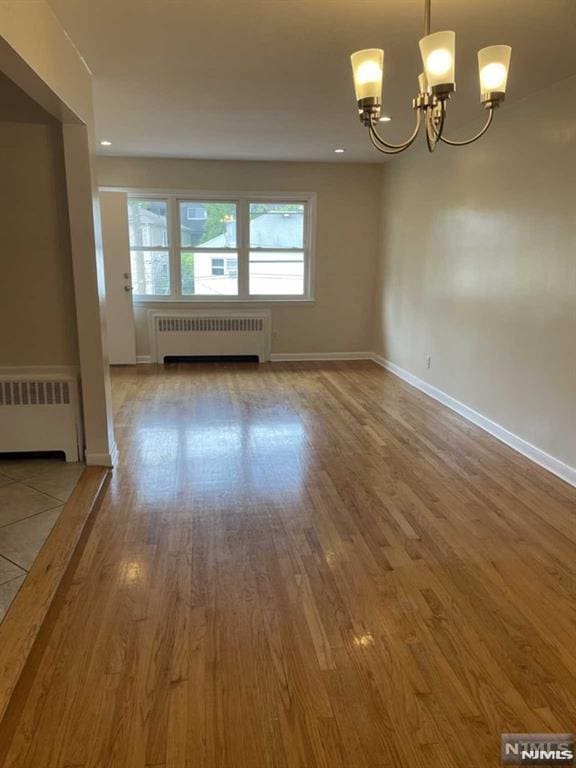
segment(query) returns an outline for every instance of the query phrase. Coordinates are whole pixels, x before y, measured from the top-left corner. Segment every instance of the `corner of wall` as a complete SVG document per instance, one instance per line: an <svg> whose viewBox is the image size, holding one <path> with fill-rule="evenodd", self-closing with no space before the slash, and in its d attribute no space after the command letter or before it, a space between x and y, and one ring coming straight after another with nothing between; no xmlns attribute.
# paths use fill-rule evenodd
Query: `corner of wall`
<svg viewBox="0 0 576 768"><path fill-rule="evenodd" d="M385 274L385 255L384 251L385 245L385 183L389 170L388 163L380 163L378 198L377 241L377 249L374 267L374 283L372 297L372 304L370 338L370 349L379 354L385 354L383 339L382 314Z"/></svg>

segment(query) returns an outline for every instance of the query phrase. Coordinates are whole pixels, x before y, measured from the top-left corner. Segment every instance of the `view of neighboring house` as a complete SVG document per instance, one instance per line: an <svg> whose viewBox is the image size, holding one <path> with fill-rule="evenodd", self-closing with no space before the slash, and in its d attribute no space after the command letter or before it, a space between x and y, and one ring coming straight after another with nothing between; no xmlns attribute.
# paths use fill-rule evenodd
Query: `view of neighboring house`
<svg viewBox="0 0 576 768"><path fill-rule="evenodd" d="M303 209L294 211L273 210L252 215L250 222L250 257L249 266L250 292L255 295L298 295L302 293L304 274L304 264L303 251L294 248L294 244L301 244L303 240L304 214ZM237 281L238 277L237 254L196 251L194 255L194 274L195 294L229 295L237 293ZM235 233L235 222L227 221L225 232L202 244L202 248L227 249Z"/></svg>
<svg viewBox="0 0 576 768"><path fill-rule="evenodd" d="M192 202L182 202L180 205L181 229L181 242L182 246L186 247L197 244L203 235L208 217L208 212L204 204Z"/></svg>
<svg viewBox="0 0 576 768"><path fill-rule="evenodd" d="M250 218L250 247L249 272L250 294L255 295L302 295L304 279L304 206L285 206L279 204L278 209L255 211ZM203 239L209 220L208 203L180 203L180 262L183 295L214 296L230 296L238 294L238 252L235 217L229 214L221 216L219 221L221 232L208 240ZM169 254L169 231L165 201L132 200L129 209L129 220L131 251L132 281L135 295L164 295L168 293L170 261Z"/></svg>

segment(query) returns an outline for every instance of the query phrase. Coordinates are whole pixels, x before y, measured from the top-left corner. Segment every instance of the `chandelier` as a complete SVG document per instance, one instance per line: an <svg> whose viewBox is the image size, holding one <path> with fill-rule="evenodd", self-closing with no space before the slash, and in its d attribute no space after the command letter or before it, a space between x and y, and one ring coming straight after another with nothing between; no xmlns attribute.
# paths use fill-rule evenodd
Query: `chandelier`
<svg viewBox="0 0 576 768"><path fill-rule="evenodd" d="M419 90L412 103L416 116L416 126L411 136L404 143L394 144L386 141L377 133L376 124L380 120L384 54L383 49L368 49L359 51L351 55L351 59L360 120L368 129L372 144L381 152L387 154L398 154L409 148L417 137L423 122L428 150L433 153L439 141L452 146L464 146L474 142L484 135L491 125L495 109L504 101L512 48L506 45L492 45L478 51L481 103L488 112L486 123L480 131L468 140L456 141L447 138L444 133L448 101L455 90L455 34L452 30L430 33L431 19L431 0L425 0L424 36L419 43L424 69L418 80Z"/></svg>

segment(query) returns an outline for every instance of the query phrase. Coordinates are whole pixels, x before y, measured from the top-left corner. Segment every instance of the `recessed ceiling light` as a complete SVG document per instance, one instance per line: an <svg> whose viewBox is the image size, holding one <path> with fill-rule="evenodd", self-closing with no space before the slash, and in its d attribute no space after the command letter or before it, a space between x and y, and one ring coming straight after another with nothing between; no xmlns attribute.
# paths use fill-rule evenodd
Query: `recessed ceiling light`
<svg viewBox="0 0 576 768"><path fill-rule="evenodd" d="M334 149L334 152L338 154L341 154L345 152L345 149L343 148L338 148Z"/></svg>
<svg viewBox="0 0 576 768"><path fill-rule="evenodd" d="M108 147L112 145L112 142L108 140L102 140L101 142L100 140L100 145L103 146Z"/></svg>
<svg viewBox="0 0 576 768"><path fill-rule="evenodd" d="M391 121L391 117L387 116L383 116L379 118L379 122L389 122Z"/></svg>

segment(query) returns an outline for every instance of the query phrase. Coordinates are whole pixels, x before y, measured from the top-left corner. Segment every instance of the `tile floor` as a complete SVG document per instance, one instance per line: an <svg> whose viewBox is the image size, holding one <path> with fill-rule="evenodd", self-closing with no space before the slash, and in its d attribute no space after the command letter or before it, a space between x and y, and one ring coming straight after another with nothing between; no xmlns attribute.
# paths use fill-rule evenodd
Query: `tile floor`
<svg viewBox="0 0 576 768"><path fill-rule="evenodd" d="M84 468L83 464L68 464L58 459L31 458L3 460L0 456L0 617L1 621L62 509L63 505L73 490Z"/></svg>

